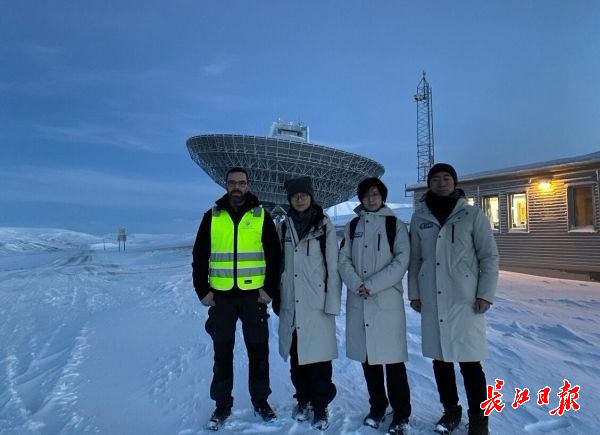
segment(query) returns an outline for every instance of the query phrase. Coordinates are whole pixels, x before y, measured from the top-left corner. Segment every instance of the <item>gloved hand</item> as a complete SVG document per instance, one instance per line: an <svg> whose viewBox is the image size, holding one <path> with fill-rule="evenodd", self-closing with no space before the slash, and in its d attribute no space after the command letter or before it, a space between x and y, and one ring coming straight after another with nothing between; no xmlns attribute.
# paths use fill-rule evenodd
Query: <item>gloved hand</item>
<svg viewBox="0 0 600 435"><path fill-rule="evenodd" d="M261 289L258 289L259 296L258 297L258 302L266 304L270 303L272 300L272 299L266 292L263 288L259 288Z"/></svg>
<svg viewBox="0 0 600 435"><path fill-rule="evenodd" d="M491 303L485 300L486 299L477 298L474 305L474 311L478 314L482 314L486 312L490 307Z"/></svg>
<svg viewBox="0 0 600 435"><path fill-rule="evenodd" d="M361 284L359 288L358 287L358 292L359 296L365 299L366 299L372 296L370 289L366 288L364 284Z"/></svg>
<svg viewBox="0 0 600 435"><path fill-rule="evenodd" d="M207 306L215 306L216 304L214 300L214 294L212 291L208 291L210 292L201 300L202 305Z"/></svg>
<svg viewBox="0 0 600 435"><path fill-rule="evenodd" d="M415 299L410 301L410 305L412 309L419 313L421 312L421 303L420 299Z"/></svg>

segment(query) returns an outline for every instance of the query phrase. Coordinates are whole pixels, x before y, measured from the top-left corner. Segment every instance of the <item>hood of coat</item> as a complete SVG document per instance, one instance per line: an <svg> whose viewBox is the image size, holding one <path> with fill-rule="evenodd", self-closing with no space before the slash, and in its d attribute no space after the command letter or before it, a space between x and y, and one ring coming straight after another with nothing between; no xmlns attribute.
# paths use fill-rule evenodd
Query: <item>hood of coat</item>
<svg viewBox="0 0 600 435"><path fill-rule="evenodd" d="M456 204L452 211L449 215L446 221L447 222L451 221L454 217L460 213L469 206L465 196L460 196L458 199ZM439 223L437 219L428 207L424 206L422 210L415 212L414 216L418 216L419 217L435 223L439 225Z"/></svg>
<svg viewBox="0 0 600 435"><path fill-rule="evenodd" d="M459 188L456 188L454 192L450 196L455 196L459 198L466 198L466 195L463 189ZM419 199L419 202L425 202L427 198L428 195L431 194L431 190L427 190Z"/></svg>
<svg viewBox="0 0 600 435"><path fill-rule="evenodd" d="M315 210L315 214L311 223L311 227L314 226L316 227L326 216L323 208L318 204L312 202L311 207ZM291 218L291 213L293 213L290 206L282 207L283 212L282 214L286 219Z"/></svg>
<svg viewBox="0 0 600 435"><path fill-rule="evenodd" d="M329 219L320 205L314 203L310 206L315 211L308 227L308 231L305 237L312 238L316 237L320 235L325 231L325 227ZM289 209L284 209L284 214L286 223L290 227L294 227L294 223L291 215L293 211ZM293 243L298 243L298 240Z"/></svg>
<svg viewBox="0 0 600 435"><path fill-rule="evenodd" d="M362 216L368 214L383 216L396 216L394 212L386 205L385 204L378 210L374 212L367 211L362 204L360 204L353 210L358 216Z"/></svg>

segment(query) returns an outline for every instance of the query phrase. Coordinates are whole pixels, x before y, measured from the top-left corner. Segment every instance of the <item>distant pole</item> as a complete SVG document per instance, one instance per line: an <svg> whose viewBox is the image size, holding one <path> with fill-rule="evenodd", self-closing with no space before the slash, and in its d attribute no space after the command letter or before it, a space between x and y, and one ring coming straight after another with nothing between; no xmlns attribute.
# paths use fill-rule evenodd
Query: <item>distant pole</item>
<svg viewBox="0 0 600 435"><path fill-rule="evenodd" d="M125 228L120 228L119 231L117 239L118 239L119 251L121 250L121 242L123 242L123 251L125 251L125 243L127 238Z"/></svg>
<svg viewBox="0 0 600 435"><path fill-rule="evenodd" d="M426 181L429 170L435 162L434 155L433 123L432 102L432 90L426 78L426 73L424 70L421 80L418 85L416 94L413 96L417 104L417 165L418 173L417 182L422 182Z"/></svg>

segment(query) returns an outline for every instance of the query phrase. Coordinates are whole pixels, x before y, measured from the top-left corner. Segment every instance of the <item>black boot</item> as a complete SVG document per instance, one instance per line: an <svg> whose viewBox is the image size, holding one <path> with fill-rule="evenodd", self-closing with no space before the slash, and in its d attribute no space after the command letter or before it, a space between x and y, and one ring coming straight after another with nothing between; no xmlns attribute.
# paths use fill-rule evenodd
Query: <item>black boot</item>
<svg viewBox="0 0 600 435"><path fill-rule="evenodd" d="M265 422L270 422L274 421L278 418L275 413L267 401L263 400L264 401L254 404L254 408L255 414L259 415L263 420Z"/></svg>
<svg viewBox="0 0 600 435"><path fill-rule="evenodd" d="M325 431L329 426L328 415L327 408L319 407L314 407L314 417L312 422L311 427L318 430Z"/></svg>
<svg viewBox="0 0 600 435"><path fill-rule="evenodd" d="M223 425L226 419L230 416L231 412L231 407L226 405L217 405L217 406L210 419L206 426L206 430L218 431Z"/></svg>
<svg viewBox="0 0 600 435"><path fill-rule="evenodd" d="M369 414L364 418L363 423L365 425L376 429L380 426L378 425L385 420L385 416L386 408L381 409L377 409L371 408Z"/></svg>
<svg viewBox="0 0 600 435"><path fill-rule="evenodd" d="M461 420L462 414L462 407L458 404L451 407L446 408L442 416L436 425L434 431L441 434L449 434L455 429L459 426Z"/></svg>
<svg viewBox="0 0 600 435"><path fill-rule="evenodd" d="M309 414L310 410L309 403L303 402L298 402L294 407L293 411L292 412L292 418L299 422L305 421L309 419Z"/></svg>
<svg viewBox="0 0 600 435"><path fill-rule="evenodd" d="M483 411L479 410L472 412L470 409L468 412L469 419L468 430L468 435L489 435L488 422L488 417L484 415Z"/></svg>
<svg viewBox="0 0 600 435"><path fill-rule="evenodd" d="M396 413L394 413L390 426L388 430L388 434L393 435L404 435L408 434L408 428L409 430L408 422L408 418L401 418L397 417Z"/></svg>

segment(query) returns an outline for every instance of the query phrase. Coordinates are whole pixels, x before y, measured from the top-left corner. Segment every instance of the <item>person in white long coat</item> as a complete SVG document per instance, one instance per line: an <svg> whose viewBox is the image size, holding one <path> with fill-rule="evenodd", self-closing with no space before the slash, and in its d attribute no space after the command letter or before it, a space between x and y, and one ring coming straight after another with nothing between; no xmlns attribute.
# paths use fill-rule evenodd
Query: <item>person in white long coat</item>
<svg viewBox="0 0 600 435"><path fill-rule="evenodd" d="M280 302L276 300L274 306L279 317L279 351L284 360L290 357L290 366L291 379L296 391L297 404L292 415L298 422L309 419L309 406L314 411L312 427L324 431L328 426L327 406L336 395L336 388L332 381L332 360L338 357L337 349L335 316L339 314L341 303L341 282L337 267L338 246L335 228L320 206L314 202L314 194L311 180L308 176L286 181L285 186L291 207L285 220L279 223L278 227L283 253L283 272L281 277Z"/></svg>
<svg viewBox="0 0 600 435"><path fill-rule="evenodd" d="M489 221L480 208L468 205L462 190L457 188L457 173L450 164L438 163L430 169L427 180L429 189L423 197L424 207L413 214L410 227L411 245L411 261L409 269L408 292L412 308L421 313L423 356L433 358L433 368L440 400L444 408L444 413L436 425L436 432L449 433L460 424L462 409L459 403L453 362L459 362L467 396L470 435L488 434L488 421L480 407L481 402L487 399L485 375L480 361L487 356L487 344L484 313L488 310L494 299L498 277L499 260L497 248Z"/></svg>
<svg viewBox="0 0 600 435"><path fill-rule="evenodd" d="M408 266L410 251L408 232L405 224L396 218L392 210L386 206L387 188L381 180L375 177L365 179L358 185L357 195L362 204L355 210L359 217L352 235L352 221L346 225L339 256L340 274L347 287L346 332L346 349L348 358L361 362L369 394L370 411L364 420L364 424L376 428L384 420L389 403L394 411L389 433L404 434L407 429L409 417L411 413L410 394L405 364L408 358L402 280ZM389 216L394 223L395 230L388 229ZM393 244L388 239L388 233L393 234Z"/></svg>

